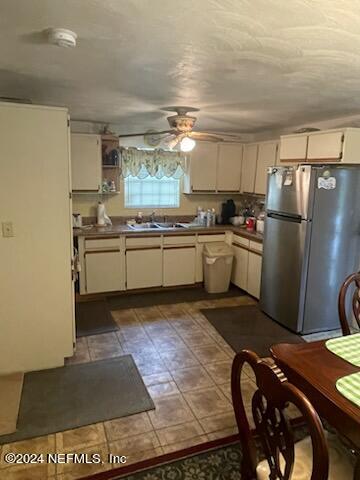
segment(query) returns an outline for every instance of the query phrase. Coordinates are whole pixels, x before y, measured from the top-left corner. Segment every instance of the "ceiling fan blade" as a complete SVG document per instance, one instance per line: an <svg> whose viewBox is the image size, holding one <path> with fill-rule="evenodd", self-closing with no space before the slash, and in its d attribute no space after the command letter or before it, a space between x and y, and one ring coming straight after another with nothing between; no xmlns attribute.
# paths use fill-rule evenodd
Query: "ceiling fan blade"
<svg viewBox="0 0 360 480"><path fill-rule="evenodd" d="M147 131L147 132L136 133L126 134L121 134L117 136L120 138L135 137L140 136L159 135L176 133L176 131L174 130L166 130L162 131L158 131L152 132Z"/></svg>
<svg viewBox="0 0 360 480"><path fill-rule="evenodd" d="M188 136L194 139L194 140L203 141L207 141L220 142L225 140L219 135L203 132L191 132Z"/></svg>
<svg viewBox="0 0 360 480"><path fill-rule="evenodd" d="M181 142L182 139L186 136L188 136L185 134L178 134L180 135L176 135L174 139L173 139L169 142L168 143L169 148L173 149L177 144Z"/></svg>

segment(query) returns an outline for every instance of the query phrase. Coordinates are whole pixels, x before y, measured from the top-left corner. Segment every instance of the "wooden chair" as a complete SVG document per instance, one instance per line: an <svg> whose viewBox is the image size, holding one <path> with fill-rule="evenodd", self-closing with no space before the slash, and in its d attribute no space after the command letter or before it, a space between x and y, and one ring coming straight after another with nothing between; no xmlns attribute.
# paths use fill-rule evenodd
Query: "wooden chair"
<svg viewBox="0 0 360 480"><path fill-rule="evenodd" d="M349 323L346 314L346 303L347 293L350 287L354 284L355 287L352 299L352 307L355 319L360 329L360 272L357 272L350 275L346 278L340 289L338 300L338 305L339 317L343 334L344 336L351 334Z"/></svg>
<svg viewBox="0 0 360 480"><path fill-rule="evenodd" d="M233 362L231 384L233 404L242 447L243 459L241 468L242 480L291 480L302 480L351 479L353 475L353 466L350 461L342 462L343 452L336 451L337 464L330 467L331 477L329 477L329 456L327 443L320 419L310 402L298 388L288 382L286 378L278 367L267 359L261 359L253 352L244 350L236 355ZM249 363L255 373L257 388L252 398L252 415L255 425L255 430L250 430L249 422L246 413L241 388L241 372L245 363ZM308 429L309 436L299 442L295 443L291 425L286 412L290 404L295 405L302 415ZM259 462L255 441L255 433L258 438L266 459Z"/></svg>

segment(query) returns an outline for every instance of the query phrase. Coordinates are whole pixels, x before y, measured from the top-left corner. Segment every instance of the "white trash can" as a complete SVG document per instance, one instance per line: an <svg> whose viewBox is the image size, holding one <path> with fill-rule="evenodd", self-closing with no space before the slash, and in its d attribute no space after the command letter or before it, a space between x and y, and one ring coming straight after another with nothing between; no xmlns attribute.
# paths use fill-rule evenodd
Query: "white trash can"
<svg viewBox="0 0 360 480"><path fill-rule="evenodd" d="M234 254L230 246L223 242L216 242L212 243L204 244L203 256L204 274L204 282L206 291L210 293L219 293L226 292L229 288L232 266L233 258Z"/></svg>

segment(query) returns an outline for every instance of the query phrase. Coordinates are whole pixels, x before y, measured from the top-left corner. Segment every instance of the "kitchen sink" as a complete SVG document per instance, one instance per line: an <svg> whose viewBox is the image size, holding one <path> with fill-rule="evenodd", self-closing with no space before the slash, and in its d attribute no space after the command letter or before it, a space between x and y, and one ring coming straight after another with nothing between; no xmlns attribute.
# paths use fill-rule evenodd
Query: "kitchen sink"
<svg viewBox="0 0 360 480"><path fill-rule="evenodd" d="M130 225L128 225L129 227L130 228L134 230L148 230L152 229L156 230L160 228L158 224L149 222L145 222L147 223L142 223Z"/></svg>
<svg viewBox="0 0 360 480"><path fill-rule="evenodd" d="M156 224L158 227L159 228L165 229L180 228L185 228L185 227L178 223L170 222L157 222Z"/></svg>
<svg viewBox="0 0 360 480"><path fill-rule="evenodd" d="M177 229L181 229L186 228L185 226L178 223L170 222L148 222L144 223L136 224L132 225L128 225L131 229L140 231L142 230L146 230Z"/></svg>

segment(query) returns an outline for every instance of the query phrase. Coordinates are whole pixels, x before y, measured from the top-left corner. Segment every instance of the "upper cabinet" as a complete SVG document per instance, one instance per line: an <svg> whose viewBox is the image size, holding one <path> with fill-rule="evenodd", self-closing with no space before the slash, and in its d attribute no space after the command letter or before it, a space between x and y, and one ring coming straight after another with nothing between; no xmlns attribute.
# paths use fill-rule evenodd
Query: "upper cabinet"
<svg viewBox="0 0 360 480"><path fill-rule="evenodd" d="M328 163L336 162L349 163L360 163L360 129L356 128L344 128L303 134L282 136L280 145L280 164L293 162L296 163L313 163L317 162Z"/></svg>
<svg viewBox="0 0 360 480"><path fill-rule="evenodd" d="M217 174L218 143L198 142L191 154L189 169L189 190L185 193L198 192L216 192Z"/></svg>
<svg viewBox="0 0 360 480"><path fill-rule="evenodd" d="M258 153L258 144L249 144L244 146L244 151L241 172L241 193L254 193L255 183L256 169L256 165Z"/></svg>
<svg viewBox="0 0 360 480"><path fill-rule="evenodd" d="M278 142L265 142L258 145L258 152L256 168L255 184L254 193L266 195L267 181L267 171L269 167L276 165L278 148Z"/></svg>
<svg viewBox="0 0 360 480"><path fill-rule="evenodd" d="M308 161L315 161L319 160L324 161L338 161L341 159L343 150L344 135L342 131L336 131L338 132L325 133L321 133L316 135L312 135L308 137L308 141L307 158Z"/></svg>
<svg viewBox="0 0 360 480"><path fill-rule="evenodd" d="M72 191L94 191L99 192L101 188L102 178L101 142L101 136L93 134L81 134L73 133L71 136L71 154L72 176Z"/></svg>
<svg viewBox="0 0 360 480"><path fill-rule="evenodd" d="M243 147L241 144L234 144L227 143L223 144L219 144L217 170L217 192L240 192L241 167L242 163Z"/></svg>
<svg viewBox="0 0 360 480"><path fill-rule="evenodd" d="M188 159L187 171L184 180L184 193L205 193L240 192L240 185L241 169L243 145L236 143L223 143L197 142L196 146L192 152Z"/></svg>
<svg viewBox="0 0 360 480"><path fill-rule="evenodd" d="M298 163L302 162L306 160L307 151L308 135L299 134L297 135L289 135L281 137L280 148L280 162L293 162Z"/></svg>

